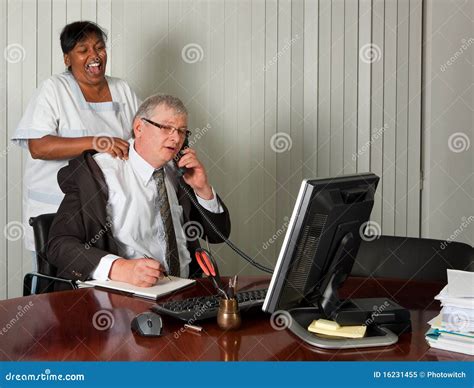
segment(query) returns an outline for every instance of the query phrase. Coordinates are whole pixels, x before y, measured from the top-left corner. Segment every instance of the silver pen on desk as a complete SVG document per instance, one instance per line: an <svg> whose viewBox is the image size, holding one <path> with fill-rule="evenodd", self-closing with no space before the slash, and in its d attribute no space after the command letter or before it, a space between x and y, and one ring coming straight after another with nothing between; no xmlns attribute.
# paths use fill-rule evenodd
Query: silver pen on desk
<svg viewBox="0 0 474 388"><path fill-rule="evenodd" d="M171 282L171 278L169 276L167 271L162 271L164 276L168 278ZM142 256L145 258L155 260L149 256L145 254Z"/></svg>
<svg viewBox="0 0 474 388"><path fill-rule="evenodd" d="M187 329L189 329L193 331L200 332L204 329L200 326L189 324L184 324L184 327Z"/></svg>

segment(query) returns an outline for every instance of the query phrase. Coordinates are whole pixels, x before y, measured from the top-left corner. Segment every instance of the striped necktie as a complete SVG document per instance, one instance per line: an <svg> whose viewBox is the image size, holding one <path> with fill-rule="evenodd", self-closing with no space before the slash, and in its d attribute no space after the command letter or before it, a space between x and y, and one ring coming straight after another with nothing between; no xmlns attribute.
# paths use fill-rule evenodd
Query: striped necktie
<svg viewBox="0 0 474 388"><path fill-rule="evenodd" d="M164 169L161 168L154 171L153 175L157 188L157 192L158 194L155 200L155 209L160 212L164 227L166 244L166 261L168 265L170 275L175 276L180 276L180 264L175 232L169 203L167 191L164 178Z"/></svg>

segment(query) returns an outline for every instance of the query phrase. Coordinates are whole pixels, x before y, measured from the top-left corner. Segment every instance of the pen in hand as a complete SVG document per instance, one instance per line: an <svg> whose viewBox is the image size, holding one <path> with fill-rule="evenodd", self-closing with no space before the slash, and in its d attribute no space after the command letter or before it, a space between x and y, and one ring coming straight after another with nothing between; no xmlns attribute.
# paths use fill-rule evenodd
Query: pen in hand
<svg viewBox="0 0 474 388"><path fill-rule="evenodd" d="M168 280L172 281L171 280L171 278L169 276L167 271L162 271L163 275L168 278ZM145 254L142 256L145 258L154 260L154 259Z"/></svg>

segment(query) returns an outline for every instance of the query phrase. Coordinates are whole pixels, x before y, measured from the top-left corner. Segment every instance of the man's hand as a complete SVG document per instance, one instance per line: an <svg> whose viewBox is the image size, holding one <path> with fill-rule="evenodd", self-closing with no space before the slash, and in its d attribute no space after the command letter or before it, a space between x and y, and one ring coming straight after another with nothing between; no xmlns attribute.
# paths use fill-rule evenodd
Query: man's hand
<svg viewBox="0 0 474 388"><path fill-rule="evenodd" d="M165 272L165 268L156 260L146 258L130 259L125 259L121 258L114 261L110 270L109 277L112 280L120 281L132 284L141 287L150 287L155 285L159 279L163 278L163 272Z"/></svg>
<svg viewBox="0 0 474 388"><path fill-rule="evenodd" d="M115 158L117 157L124 160L128 159L129 142L120 138L116 137L102 136L98 136L93 138L92 142L92 146L95 151L102 153L107 153Z"/></svg>
<svg viewBox="0 0 474 388"><path fill-rule="evenodd" d="M183 152L184 154L178 163L178 167L184 167L188 169L183 178L186 183L193 188L196 194L200 197L207 200L213 199L212 189L208 182L207 174L203 165L197 158L196 151L190 148L186 148Z"/></svg>

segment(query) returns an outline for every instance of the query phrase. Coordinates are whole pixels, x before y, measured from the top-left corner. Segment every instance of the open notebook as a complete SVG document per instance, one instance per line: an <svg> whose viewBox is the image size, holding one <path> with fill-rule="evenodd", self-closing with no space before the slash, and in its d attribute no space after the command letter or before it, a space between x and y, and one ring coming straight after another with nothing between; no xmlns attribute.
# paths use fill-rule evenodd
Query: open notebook
<svg viewBox="0 0 474 388"><path fill-rule="evenodd" d="M171 293L175 291L189 286L195 283L195 280L170 276L170 279L166 278L161 279L155 286L149 287L139 287L123 282L108 280L103 281L97 280L92 280L84 282L79 282L78 285L80 288L85 287L98 287L111 289L129 293L133 296L136 296L154 300L158 298Z"/></svg>

